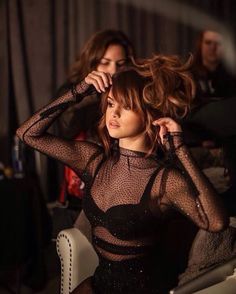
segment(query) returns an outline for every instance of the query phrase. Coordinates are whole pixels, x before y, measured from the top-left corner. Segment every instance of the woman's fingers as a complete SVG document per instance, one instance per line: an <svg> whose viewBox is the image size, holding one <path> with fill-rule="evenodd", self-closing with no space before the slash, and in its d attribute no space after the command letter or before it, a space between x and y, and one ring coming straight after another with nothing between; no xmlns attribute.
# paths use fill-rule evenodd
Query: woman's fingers
<svg viewBox="0 0 236 294"><path fill-rule="evenodd" d="M181 132L182 130L180 125L171 118L167 117L164 117L157 120L153 121L153 125L158 126L160 127L159 134L159 135L161 139L162 144L165 144L165 135L169 132Z"/></svg>
<svg viewBox="0 0 236 294"><path fill-rule="evenodd" d="M167 128L163 125L161 125L160 128L159 135L161 139L162 144L164 144L164 137L168 131L167 132Z"/></svg>
<svg viewBox="0 0 236 294"><path fill-rule="evenodd" d="M165 118L161 118L157 120L153 121L153 125L165 126L167 132L181 132L182 130L180 125L171 118L167 117L163 117Z"/></svg>
<svg viewBox="0 0 236 294"><path fill-rule="evenodd" d="M86 78L85 77L85 82L88 84L92 84L100 94L103 91L105 91L105 86L104 82L103 82L101 77L97 75L93 72L91 72L91 74L90 72Z"/></svg>
<svg viewBox="0 0 236 294"><path fill-rule="evenodd" d="M102 79L104 82L106 86L107 87L108 87L112 85L112 79L110 74L109 73L99 72L98 71L94 73L98 75L102 78Z"/></svg>
<svg viewBox="0 0 236 294"><path fill-rule="evenodd" d="M85 79L85 81L87 84L91 84L94 85L94 86L99 93L104 92L106 91L106 87L107 89L112 83L111 77L110 74L96 71L92 71L94 72L89 73Z"/></svg>
<svg viewBox="0 0 236 294"><path fill-rule="evenodd" d="M104 92L103 87L101 90L101 86L100 86L98 81L96 81L98 80L90 76L89 78L85 80L87 84L91 84L96 88L97 92L101 93L103 90Z"/></svg>

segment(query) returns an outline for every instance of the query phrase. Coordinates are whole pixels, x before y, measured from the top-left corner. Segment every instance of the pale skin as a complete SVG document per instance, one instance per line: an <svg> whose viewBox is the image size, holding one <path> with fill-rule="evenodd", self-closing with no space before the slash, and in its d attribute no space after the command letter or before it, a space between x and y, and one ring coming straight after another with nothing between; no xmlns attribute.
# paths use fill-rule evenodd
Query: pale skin
<svg viewBox="0 0 236 294"><path fill-rule="evenodd" d="M113 75L115 73L126 64L127 58L125 50L121 45L117 44L112 44L110 45L109 45L103 57L100 61L97 67L97 71L110 73L110 75Z"/></svg>
<svg viewBox="0 0 236 294"><path fill-rule="evenodd" d="M222 44L222 35L217 32L208 30L204 32L201 47L202 61L204 66L210 70L215 70L219 63L222 58L223 51Z"/></svg>
<svg viewBox="0 0 236 294"><path fill-rule="evenodd" d="M125 148L136 151L144 152L148 151L148 146L145 145L145 137L144 124L141 115L134 111L117 102L114 98L112 94L112 87L108 95L108 106L106 112L106 125L110 136L119 140L119 146ZM168 117L164 117L153 121L153 125L159 126L159 133L161 140L162 144L164 144L164 135L168 132L182 132L181 126L172 119ZM113 84L112 83L110 74L100 72L95 74L94 74L92 78L89 77L85 79L86 83L91 84L100 92L105 92L108 87Z"/></svg>
<svg viewBox="0 0 236 294"><path fill-rule="evenodd" d="M108 46L108 47L104 55L100 61L96 69L90 73L86 76L85 81L88 84L93 84L96 89L99 93L104 92L106 88L112 84L111 76L124 66L126 62L126 54L124 49L121 45L115 44Z"/></svg>
<svg viewBox="0 0 236 294"><path fill-rule="evenodd" d="M145 141L144 126L142 118L139 114L124 106L117 102L114 98L112 94L112 90L109 91L108 98L108 105L106 111L106 126L111 137L119 140L119 146L124 148L129 149L136 151L141 151L145 152L146 150Z"/></svg>

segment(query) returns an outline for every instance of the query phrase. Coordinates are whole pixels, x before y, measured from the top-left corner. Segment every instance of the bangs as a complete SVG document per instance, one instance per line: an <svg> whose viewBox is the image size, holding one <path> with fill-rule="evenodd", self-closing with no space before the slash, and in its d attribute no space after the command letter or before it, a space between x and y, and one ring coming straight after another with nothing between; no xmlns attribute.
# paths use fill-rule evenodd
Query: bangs
<svg viewBox="0 0 236 294"><path fill-rule="evenodd" d="M136 111L140 108L141 104L140 106L139 99L137 99L137 91L136 91L133 89L123 88L116 84L117 85L112 86L112 93L114 98L118 103L124 107L129 107L131 110Z"/></svg>
<svg viewBox="0 0 236 294"><path fill-rule="evenodd" d="M112 93L113 95L115 100L120 104L125 107L129 107L132 110L138 112L142 112L143 108L143 90L145 85L145 81L146 79L142 77L138 74L136 70L133 69L131 70L122 71L116 74L112 77L113 82L112 85Z"/></svg>

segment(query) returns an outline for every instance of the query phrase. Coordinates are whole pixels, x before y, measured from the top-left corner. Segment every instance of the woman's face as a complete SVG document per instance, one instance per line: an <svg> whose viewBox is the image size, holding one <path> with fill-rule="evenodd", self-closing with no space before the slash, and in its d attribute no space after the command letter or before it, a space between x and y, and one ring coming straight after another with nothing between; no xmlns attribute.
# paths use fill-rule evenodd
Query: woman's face
<svg viewBox="0 0 236 294"><path fill-rule="evenodd" d="M109 134L112 138L119 139L119 146L125 148L131 149L133 150L144 151L145 145L145 135L144 130L145 128L143 120L140 114L118 103L114 98L111 89L108 96L106 115L106 126Z"/></svg>
<svg viewBox="0 0 236 294"><path fill-rule="evenodd" d="M118 71L120 69L126 64L127 59L124 48L120 45L113 44L115 45L109 45L104 55L100 61L97 67L97 71L106 72L104 73L109 73L112 75Z"/></svg>
<svg viewBox="0 0 236 294"><path fill-rule="evenodd" d="M203 64L207 65L213 63L219 63L222 57L223 50L222 45L222 37L219 33L212 31L205 31L203 35L201 51L203 62Z"/></svg>

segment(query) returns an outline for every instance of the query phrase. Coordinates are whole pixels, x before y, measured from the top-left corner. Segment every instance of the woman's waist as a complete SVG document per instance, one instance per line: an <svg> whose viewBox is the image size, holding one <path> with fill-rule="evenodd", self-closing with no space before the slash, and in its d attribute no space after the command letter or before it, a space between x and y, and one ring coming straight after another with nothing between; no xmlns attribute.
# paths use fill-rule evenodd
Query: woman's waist
<svg viewBox="0 0 236 294"><path fill-rule="evenodd" d="M158 246L153 244L147 245L148 244L143 245L139 244L135 246L121 245L110 243L96 236L93 236L92 241L93 241L93 245L100 259L106 261L104 262L110 263L114 262L114 266L116 266L116 263L122 262L121 261L125 263L126 259L128 264L130 260L135 260L142 261L142 263L144 259L152 259L151 255L152 256L157 254L155 253L158 252Z"/></svg>
<svg viewBox="0 0 236 294"><path fill-rule="evenodd" d="M107 252L111 254L126 256L130 256L130 255L134 256L145 255L150 255L157 246L157 245L152 243L151 240L148 244L147 242L141 243L138 241L135 243L133 240L130 245L127 241L125 246L124 244L121 245L118 238L116 243L112 242L112 243L105 240L99 237L100 236L93 235L92 238L93 246L97 249L101 249L102 252Z"/></svg>
<svg viewBox="0 0 236 294"><path fill-rule="evenodd" d="M146 255L125 259L118 261L111 260L99 254L99 265L96 270L94 277L96 288L103 289L99 293L126 293L128 294L133 293L137 294L150 293L157 293L156 289L158 285L157 281L156 268L155 264L150 256ZM104 283L106 286L107 292L104 292Z"/></svg>

